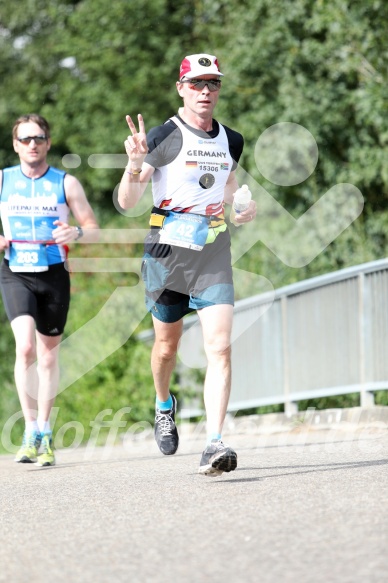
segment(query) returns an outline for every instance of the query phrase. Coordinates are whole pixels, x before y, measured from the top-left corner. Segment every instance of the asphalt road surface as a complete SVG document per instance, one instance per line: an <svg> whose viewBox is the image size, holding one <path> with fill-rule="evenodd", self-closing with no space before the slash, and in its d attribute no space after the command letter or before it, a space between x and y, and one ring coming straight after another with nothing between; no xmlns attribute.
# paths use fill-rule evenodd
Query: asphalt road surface
<svg viewBox="0 0 388 583"><path fill-rule="evenodd" d="M237 471L214 478L201 476L197 473L203 442L202 436L183 434L177 455L169 457L161 456L153 440L127 441L114 447L63 449L56 452L57 464L54 468L39 468L32 464L15 464L11 455L0 456L0 581L10 583L111 583L196 582L321 583L386 583L388 579L388 430L383 427L352 430L298 430L257 435L248 428L244 434L225 435L225 441L237 449L239 465Z"/></svg>

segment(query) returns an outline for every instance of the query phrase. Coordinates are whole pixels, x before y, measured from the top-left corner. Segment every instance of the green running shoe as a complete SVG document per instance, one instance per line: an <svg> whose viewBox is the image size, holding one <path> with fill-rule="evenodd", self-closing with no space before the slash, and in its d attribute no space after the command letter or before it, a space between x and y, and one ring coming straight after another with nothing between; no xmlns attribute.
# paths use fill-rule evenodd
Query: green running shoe
<svg viewBox="0 0 388 583"><path fill-rule="evenodd" d="M14 460L15 462L26 463L31 463L36 462L37 458L37 453L39 449L42 439L40 432L34 431L30 432L24 431L22 445L18 451Z"/></svg>
<svg viewBox="0 0 388 583"><path fill-rule="evenodd" d="M37 466L55 466L55 457L53 451L52 438L52 434L50 433L48 434L43 434L42 436L41 445L42 453L39 454L37 458Z"/></svg>

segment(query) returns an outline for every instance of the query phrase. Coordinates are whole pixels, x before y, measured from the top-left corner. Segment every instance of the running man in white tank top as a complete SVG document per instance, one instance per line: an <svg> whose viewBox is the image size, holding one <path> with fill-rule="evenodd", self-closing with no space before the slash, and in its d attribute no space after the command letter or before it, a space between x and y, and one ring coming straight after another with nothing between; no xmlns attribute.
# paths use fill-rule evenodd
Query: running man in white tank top
<svg viewBox="0 0 388 583"><path fill-rule="evenodd" d="M144 193L147 184L151 179L154 205L150 219L150 231L145 241L142 274L146 291L146 305L152 315L155 334L151 363L156 393L155 437L160 450L164 455L173 455L178 448L179 438L175 421L177 401L170 393L170 381L183 328L183 316L196 310L202 326L207 365L204 387L204 399L207 417L207 443L200 462L199 473L214 476L237 468L237 454L233 449L222 442L222 429L229 399L231 384L231 335L234 299L229 232L224 219L224 203L233 203L233 196L238 188L235 171L243 149L243 136L217 122L212 116L219 97L222 74L216 57L208 54L187 55L182 61L176 88L184 104L177 114L164 124L152 129L146 136L143 117L138 114L139 132L130 116L126 117L131 134L125 142L128 162L120 184L118 195L119 204L125 209L134 207ZM251 200L249 208L238 216L242 225L254 219L257 205Z"/></svg>

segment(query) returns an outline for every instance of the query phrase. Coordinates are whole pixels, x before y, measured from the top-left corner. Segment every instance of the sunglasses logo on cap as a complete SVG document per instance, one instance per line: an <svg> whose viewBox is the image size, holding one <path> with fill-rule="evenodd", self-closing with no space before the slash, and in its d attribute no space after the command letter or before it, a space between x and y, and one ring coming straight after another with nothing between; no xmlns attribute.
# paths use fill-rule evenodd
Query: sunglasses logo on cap
<svg viewBox="0 0 388 583"><path fill-rule="evenodd" d="M211 65L211 61L207 58L203 58L203 57L198 60L199 65L206 67L212 66Z"/></svg>

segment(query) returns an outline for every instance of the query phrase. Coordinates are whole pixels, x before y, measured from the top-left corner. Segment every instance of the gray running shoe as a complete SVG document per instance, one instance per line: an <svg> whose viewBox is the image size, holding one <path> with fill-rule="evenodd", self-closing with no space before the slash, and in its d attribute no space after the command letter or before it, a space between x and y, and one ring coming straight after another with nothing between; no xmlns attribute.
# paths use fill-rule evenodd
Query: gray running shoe
<svg viewBox="0 0 388 583"><path fill-rule="evenodd" d="M173 405L172 409L164 411L156 408L155 423L154 429L155 439L160 450L165 455L173 455L177 451L179 443L179 438L177 429L175 423L175 418L177 406L176 398L172 395Z"/></svg>
<svg viewBox="0 0 388 583"><path fill-rule="evenodd" d="M206 448L203 452L202 457L200 462L199 473L213 477L219 476L224 472L230 472L235 470L237 466L237 455L235 451L220 440L214 439Z"/></svg>

